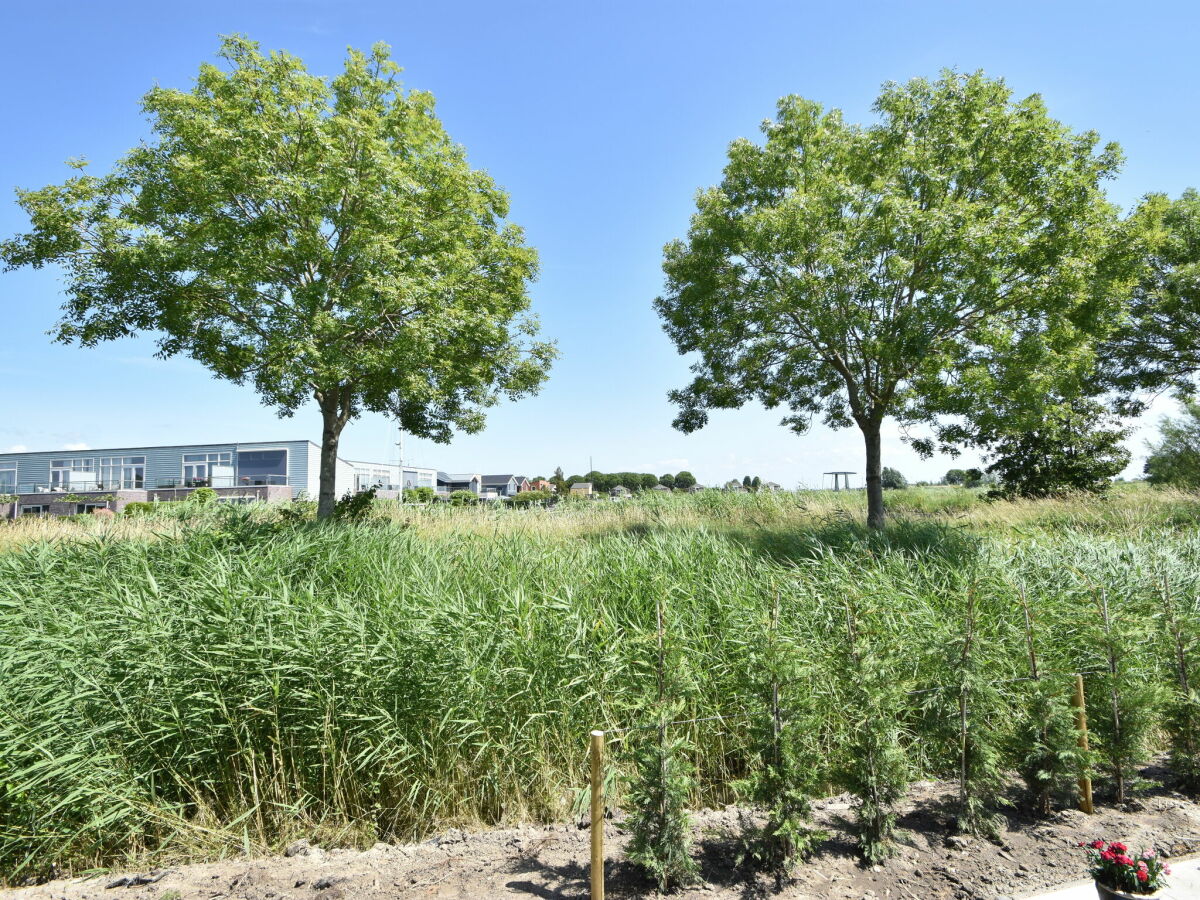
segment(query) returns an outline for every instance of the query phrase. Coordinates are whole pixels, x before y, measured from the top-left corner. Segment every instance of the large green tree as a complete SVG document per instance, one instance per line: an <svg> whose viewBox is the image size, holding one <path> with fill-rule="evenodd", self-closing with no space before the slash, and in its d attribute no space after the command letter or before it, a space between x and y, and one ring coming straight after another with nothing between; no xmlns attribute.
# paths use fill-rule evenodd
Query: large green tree
<svg viewBox="0 0 1200 900"><path fill-rule="evenodd" d="M346 424L366 410L394 416L407 432L446 442L454 430L481 430L485 407L535 391L546 376L555 348L537 339L526 286L536 274L536 255L516 226L505 222L509 199L486 173L473 169L437 119L431 94L404 90L385 45L348 54L343 72L330 80L310 74L298 58L278 51L264 56L252 40L231 36L221 46L223 66L204 64L191 91L155 87L142 100L154 137L128 153L109 175L93 176L83 167L64 184L18 193L33 230L4 243L0 251L7 267L59 264L65 269L67 298L56 339L88 346L144 331L155 332L160 356L190 355L223 379L251 384L285 417L312 399L322 414L319 513L332 513L338 441Z"/></svg>
<svg viewBox="0 0 1200 900"><path fill-rule="evenodd" d="M1149 195L1139 206L1133 218L1141 227L1140 234L1146 249L1146 264L1133 293L1129 319L1107 346L1103 358L1117 386L1126 390L1173 388L1188 395L1195 392L1200 366L1200 192L1189 188L1175 202L1160 194Z"/></svg>
<svg viewBox="0 0 1200 900"><path fill-rule="evenodd" d="M1200 402L1190 400L1183 403L1183 415L1176 419L1165 417L1160 424L1160 440L1149 445L1150 453L1146 461L1144 469L1149 481L1154 484L1169 485L1191 490L1200 488Z"/></svg>
<svg viewBox="0 0 1200 900"><path fill-rule="evenodd" d="M869 525L882 527L881 428L889 415L904 425L927 423L938 437L948 414L960 428L974 410L967 398L988 396L1005 374L1094 366L1087 347L1115 324L1124 304L1107 251L1120 227L1100 185L1118 170L1121 156L1115 144L1101 147L1094 132L1075 133L1049 116L1039 96L1015 101L1003 81L948 72L933 82L921 79L885 86L875 105L879 121L866 127L846 123L840 112L792 95L779 101L776 119L764 123L765 142L734 141L721 185L701 192L687 239L665 247L666 292L655 304L679 352L697 354L692 384L670 395L681 408L674 425L687 432L704 426L711 409L738 407L753 399L789 410L783 424L802 434L818 414L832 427L858 426L865 442ZM917 449L930 452L933 440L923 440Z"/></svg>
<svg viewBox="0 0 1200 900"><path fill-rule="evenodd" d="M1129 462L1130 454L1121 443L1129 432L1101 402L1089 397L1077 397L1047 404L1042 419L1020 428L1010 428L989 442L991 463L987 471L999 479L999 485L988 493L993 497L1044 497L1076 492L1103 493Z"/></svg>

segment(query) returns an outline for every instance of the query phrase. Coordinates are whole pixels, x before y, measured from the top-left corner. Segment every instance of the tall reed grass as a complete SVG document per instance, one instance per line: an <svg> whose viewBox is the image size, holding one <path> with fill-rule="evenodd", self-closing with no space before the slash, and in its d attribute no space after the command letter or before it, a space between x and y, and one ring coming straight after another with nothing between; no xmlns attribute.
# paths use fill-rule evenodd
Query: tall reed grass
<svg viewBox="0 0 1200 900"><path fill-rule="evenodd" d="M1147 685L1146 707L1153 718L1167 703L1180 641L1163 625L1165 584L1192 653L1200 627L1198 503L1187 495L1132 490L1100 503L983 504L966 491L911 491L892 499L897 520L885 535L864 535L857 495L704 495L534 510L383 508L379 519L359 524L281 524L268 508L210 510L114 523L19 523L0 530L0 876L9 878L154 854L162 860L269 850L316 829L348 841L418 837L445 826L562 819L584 779L586 732L643 724L656 700L657 614L661 603L674 650L673 697L686 718L729 717L680 728L694 754L698 804L726 801L755 764L748 718L762 708L761 649L776 614L793 675L781 701L810 722L813 758L828 760L820 778L835 785L855 727L841 641L849 602L874 662L903 699L897 723L911 767L932 777L957 772L955 653L968 593L974 598L975 666L995 678L997 706L986 715L1002 741L1020 728L1029 655L1020 592L1029 598L1042 671L1069 691L1069 672L1089 673L1089 711L1099 739L1111 742L1109 669L1116 652L1123 685ZM1106 626L1096 604L1103 590L1112 611ZM618 741L614 764L628 765Z"/></svg>

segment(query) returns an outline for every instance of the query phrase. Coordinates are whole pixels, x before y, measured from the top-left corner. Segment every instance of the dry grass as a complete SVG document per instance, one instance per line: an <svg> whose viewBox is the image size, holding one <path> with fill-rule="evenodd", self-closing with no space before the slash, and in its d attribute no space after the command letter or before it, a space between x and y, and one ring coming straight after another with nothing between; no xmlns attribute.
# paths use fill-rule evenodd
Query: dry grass
<svg viewBox="0 0 1200 900"><path fill-rule="evenodd" d="M803 491L755 495L708 492L697 495L647 495L627 501L568 501L550 509L514 509L494 504L460 507L438 504L402 507L385 501L378 504L374 517L406 525L429 537L468 534L548 540L579 538L623 531L710 528L792 528L810 530L835 523L853 525L865 521L865 494L861 491ZM1133 533L1152 527L1182 528L1200 526L1200 495L1134 483L1117 485L1106 497L1072 496L1058 499L987 502L982 491L944 486L910 488L887 493L888 512L893 521L937 523L996 536L1007 534L1017 539L1031 532L1067 527L1088 532L1115 531ZM0 522L0 553L33 543L177 539L186 531L219 526L223 507L201 508L184 504L163 504L162 513L148 516L29 518ZM243 506L242 512L254 521L269 522L278 519L280 505Z"/></svg>

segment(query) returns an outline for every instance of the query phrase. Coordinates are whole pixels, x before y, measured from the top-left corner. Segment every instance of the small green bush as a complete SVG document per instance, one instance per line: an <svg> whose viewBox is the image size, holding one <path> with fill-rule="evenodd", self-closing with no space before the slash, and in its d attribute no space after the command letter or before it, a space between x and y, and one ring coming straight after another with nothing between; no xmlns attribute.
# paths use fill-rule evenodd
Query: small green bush
<svg viewBox="0 0 1200 900"><path fill-rule="evenodd" d="M316 516L317 504L314 500L298 499L289 504L281 504L278 508L278 516L280 521L286 523L295 523L315 520Z"/></svg>
<svg viewBox="0 0 1200 900"><path fill-rule="evenodd" d="M432 502L436 496L435 490L431 487L421 486L422 487L406 488L403 493L404 500L409 502L424 503Z"/></svg>
<svg viewBox="0 0 1200 900"><path fill-rule="evenodd" d="M536 504L543 504L551 499L551 494L546 491L525 491L517 494L508 500L513 506L522 507L527 507Z"/></svg>
<svg viewBox="0 0 1200 900"><path fill-rule="evenodd" d="M149 502L134 501L126 504L123 511L124 515L130 517L152 514L156 511L156 504Z"/></svg>
<svg viewBox="0 0 1200 900"><path fill-rule="evenodd" d="M209 487L201 487L196 489L189 495L187 499L194 504L203 506L214 502L218 499L218 495L216 491Z"/></svg>
<svg viewBox="0 0 1200 900"><path fill-rule="evenodd" d="M478 501L478 496L471 491L467 490L452 491L448 496L448 500L452 505L459 506L472 505Z"/></svg>
<svg viewBox="0 0 1200 900"><path fill-rule="evenodd" d="M374 487L358 493L348 493L338 500L335 507L333 516L335 520L351 522L362 521L369 517L376 498L377 489Z"/></svg>
<svg viewBox="0 0 1200 900"><path fill-rule="evenodd" d="M630 841L628 849L628 859L644 868L655 881L660 893L693 883L698 879L699 867L690 855L691 823L687 807L694 786L693 769L687 757L694 749L686 739L666 735L672 712L669 708L660 712L655 737L641 743L635 756L636 773L628 792L633 811L629 818Z"/></svg>

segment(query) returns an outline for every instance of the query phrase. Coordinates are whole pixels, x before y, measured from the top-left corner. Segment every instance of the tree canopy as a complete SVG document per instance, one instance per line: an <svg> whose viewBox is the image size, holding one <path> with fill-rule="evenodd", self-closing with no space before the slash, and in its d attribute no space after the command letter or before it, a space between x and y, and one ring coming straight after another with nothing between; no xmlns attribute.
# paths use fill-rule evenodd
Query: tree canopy
<svg viewBox="0 0 1200 900"><path fill-rule="evenodd" d="M802 434L816 415L835 428L857 425L865 442L869 525L883 525L880 432L885 417L932 426L934 437L956 439L1000 383L1031 397L1063 372L1093 369L1092 342L1119 322L1129 275L1126 256L1112 254L1122 229L1100 186L1120 168L1121 151L1092 132L1076 133L1050 117L1039 96L1015 100L1003 81L946 71L938 80L886 85L874 106L879 121L863 127L845 122L841 113L793 95L780 100L775 120L764 123L765 142L734 141L721 184L700 193L687 240L665 247L666 292L654 303L680 353L696 354L691 384L669 395L680 409L674 425L687 433L706 425L710 409L736 408L752 400L788 410L782 424ZM1025 385L1011 375L1018 372L1039 374ZM916 449L930 453L934 440L922 439Z"/></svg>
<svg viewBox="0 0 1200 900"><path fill-rule="evenodd" d="M1148 481L1154 484L1170 485L1191 490L1200 488L1200 402L1189 400L1184 403L1183 415L1178 418L1164 418L1160 425L1160 439L1149 446L1150 451L1144 469Z"/></svg>
<svg viewBox="0 0 1200 900"><path fill-rule="evenodd" d="M1121 444L1129 433L1101 403L1092 399L1080 398L1050 406L1042 422L1028 429L1014 430L997 438L991 449L991 462L986 471L999 479L999 485L988 492L990 497L1047 497L1073 492L1103 493L1129 462L1130 454Z"/></svg>
<svg viewBox="0 0 1200 900"><path fill-rule="evenodd" d="M1132 217L1140 225L1146 262L1132 295L1129 319L1111 340L1102 357L1114 384L1127 392L1138 390L1172 388L1187 394L1194 393L1200 368L1200 192L1190 188L1173 202L1161 194L1148 195Z"/></svg>
<svg viewBox="0 0 1200 900"><path fill-rule="evenodd" d="M638 492L651 489L659 482L659 477L650 473L621 472L607 473L594 470L582 476L574 475L567 481L567 485L580 482L591 483L594 491L602 493L610 491L614 488L620 486L632 492Z"/></svg>
<svg viewBox="0 0 1200 900"><path fill-rule="evenodd" d="M298 58L279 51L263 56L255 42L236 36L225 39L219 53L226 66L204 64L190 92L155 86L142 100L154 137L129 152L108 175L90 175L82 162L66 183L17 193L33 229L4 243L0 252L7 267L60 264L67 274L66 300L56 339L85 346L146 331L156 334L159 356L190 355L224 380L251 384L285 417L313 399L323 413L320 514L332 513L337 446L343 426L366 410L394 416L409 433L445 443L455 430L479 431L488 406L535 391L546 377L555 347L538 339L526 287L537 272L537 258L517 226L506 222L508 197L485 172L473 169L437 119L431 94L404 90L385 44L347 54L344 71L330 80L310 74Z"/></svg>

